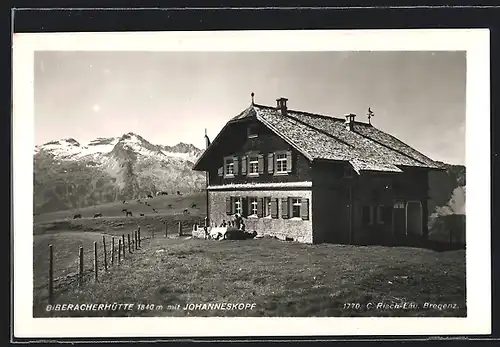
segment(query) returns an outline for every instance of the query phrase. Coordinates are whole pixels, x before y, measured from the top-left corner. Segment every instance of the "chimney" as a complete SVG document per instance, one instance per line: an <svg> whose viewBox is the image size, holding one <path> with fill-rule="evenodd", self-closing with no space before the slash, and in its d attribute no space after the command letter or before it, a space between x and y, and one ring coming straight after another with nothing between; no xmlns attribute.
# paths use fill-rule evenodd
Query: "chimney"
<svg viewBox="0 0 500 347"><path fill-rule="evenodd" d="M280 110L283 115L286 115L287 109L287 104L286 104L288 100L287 98L282 97L277 99L276 98L277 104L277 109Z"/></svg>
<svg viewBox="0 0 500 347"><path fill-rule="evenodd" d="M350 114L346 114L345 117L346 118L345 125L347 130L351 131L353 130L353 126L356 115L351 113Z"/></svg>

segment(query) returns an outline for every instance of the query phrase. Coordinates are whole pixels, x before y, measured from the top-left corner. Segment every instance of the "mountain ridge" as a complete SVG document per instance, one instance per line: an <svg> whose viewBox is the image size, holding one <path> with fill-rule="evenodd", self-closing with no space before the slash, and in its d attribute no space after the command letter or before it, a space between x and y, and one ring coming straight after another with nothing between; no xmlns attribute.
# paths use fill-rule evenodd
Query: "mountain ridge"
<svg viewBox="0 0 500 347"><path fill-rule="evenodd" d="M132 131L121 136L105 138L100 137L83 144L72 138L66 138L35 146L34 157L34 213L52 212L56 210L76 208L85 206L122 200L134 199L161 192L175 193L179 191L184 192L193 192L202 190L205 185L205 174L191 170L193 164L204 151L193 145L182 142L172 146L153 144Z"/></svg>

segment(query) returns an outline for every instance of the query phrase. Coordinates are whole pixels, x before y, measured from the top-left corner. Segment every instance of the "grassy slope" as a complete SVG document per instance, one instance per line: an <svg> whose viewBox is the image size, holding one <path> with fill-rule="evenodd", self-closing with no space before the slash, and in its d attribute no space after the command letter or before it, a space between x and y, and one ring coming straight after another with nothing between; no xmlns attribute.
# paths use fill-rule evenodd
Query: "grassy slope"
<svg viewBox="0 0 500 347"><path fill-rule="evenodd" d="M306 245L269 239L238 241L219 241L197 240L173 237L176 224L179 220L187 232L193 223L204 218L204 194L179 197L168 196L156 197L149 202L161 213L125 219L121 211L123 204L110 204L37 216L34 233L35 316L45 316L47 265L47 243L53 243L55 253L55 277L62 276L77 271L77 248L83 244L88 270L92 263L92 242L102 240L102 235L122 235L140 226L144 237L150 237L154 229L157 238L144 240L142 248L129 257L119 266L115 266L106 274L102 273L98 284L89 279L81 289L74 285L65 289L56 289L56 303L139 303L163 305L163 310L154 312L112 312L98 311L99 315L163 315L167 316L200 315L303 316L345 316L368 315L465 316L465 251L439 252L414 248L366 247L331 245ZM434 303L457 303L461 309L444 311L428 310L344 310L343 303L354 302L383 302L413 301L422 304L426 301ZM254 311L188 311L167 309L167 305L210 302L232 302L257 303ZM147 206L129 201L126 208L135 212ZM169 225L170 237L164 238L164 222ZM76 211L86 217L79 220L70 219ZM104 218L92 219L95 212L104 213ZM190 214L182 215L183 208L189 208ZM198 204L198 209L190 209L192 203ZM64 314L77 316L78 312Z"/></svg>

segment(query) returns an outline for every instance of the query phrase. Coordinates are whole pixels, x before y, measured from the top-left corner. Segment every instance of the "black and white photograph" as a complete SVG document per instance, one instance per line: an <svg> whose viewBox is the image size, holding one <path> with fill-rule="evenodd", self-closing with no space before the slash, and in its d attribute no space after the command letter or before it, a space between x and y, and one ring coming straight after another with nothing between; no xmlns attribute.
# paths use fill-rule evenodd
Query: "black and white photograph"
<svg viewBox="0 0 500 347"><path fill-rule="evenodd" d="M490 307L489 234L489 80L488 33L480 30L374 31L315 31L26 34L14 38L14 204L24 206L14 214L14 271L17 314L32 322L27 328L42 334L124 334L141 337L153 332L170 336L239 334L350 334L454 332L488 332ZM130 317L125 326L113 318ZM226 318L221 326L214 318ZM192 324L184 317L196 317Z"/></svg>

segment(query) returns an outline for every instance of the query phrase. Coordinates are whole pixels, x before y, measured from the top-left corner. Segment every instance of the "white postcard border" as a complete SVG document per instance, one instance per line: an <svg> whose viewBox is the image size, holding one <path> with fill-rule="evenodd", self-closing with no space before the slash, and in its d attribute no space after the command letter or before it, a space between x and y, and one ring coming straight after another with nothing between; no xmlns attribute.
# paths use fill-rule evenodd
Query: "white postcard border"
<svg viewBox="0 0 500 347"><path fill-rule="evenodd" d="M103 33L42 33L13 35L13 231L14 271L14 336L19 338L40 337L195 337L246 336L413 335L490 334L491 330L490 180L490 86L489 29L416 29L412 30L328 30L276 31L152 32ZM467 215L466 254L467 318L264 318L198 318L192 317L170 318L33 318L33 271L32 267L33 247L33 204L34 96L33 84L34 74L34 52L39 50L92 51L358 51L457 51L467 51L466 123Z"/></svg>

